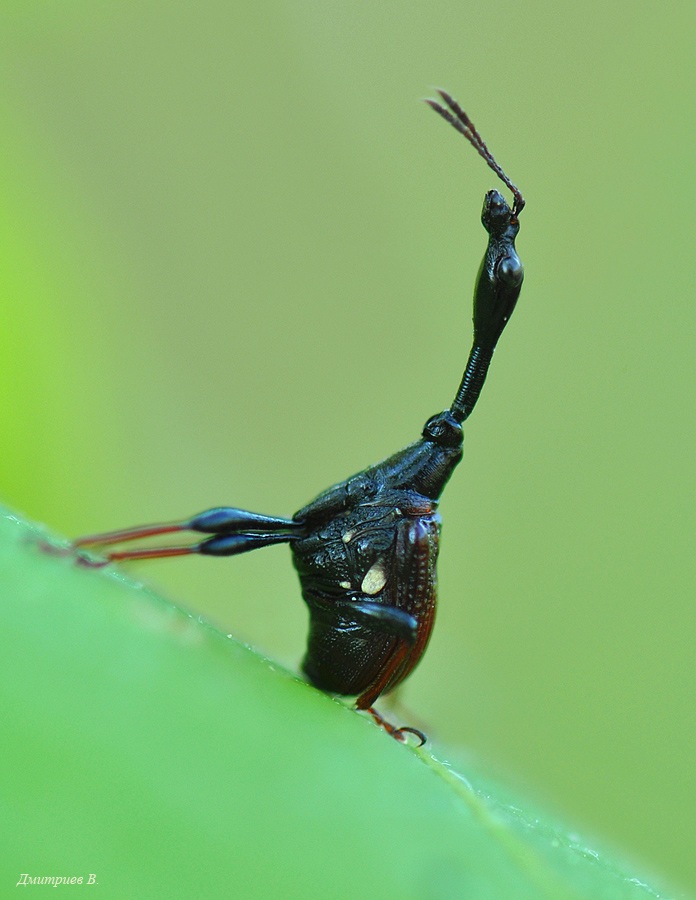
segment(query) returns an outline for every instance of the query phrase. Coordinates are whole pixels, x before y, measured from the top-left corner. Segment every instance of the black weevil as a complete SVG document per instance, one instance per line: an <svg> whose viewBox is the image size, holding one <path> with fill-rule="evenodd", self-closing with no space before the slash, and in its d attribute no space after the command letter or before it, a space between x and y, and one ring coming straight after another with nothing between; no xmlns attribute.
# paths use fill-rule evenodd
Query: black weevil
<svg viewBox="0 0 696 900"><path fill-rule="evenodd" d="M407 730L426 740L417 729L393 727L372 706L380 695L394 689L411 673L425 651L433 626L436 603L436 567L440 528L437 500L462 456L462 426L477 402L497 342L517 302L524 272L514 245L525 200L494 159L468 116L448 93L438 92L447 109L434 100L425 101L465 137L514 194L512 209L498 191L490 190L485 197L481 220L490 237L475 286L473 343L462 380L451 407L427 420L420 439L389 458L326 490L289 519L270 517L235 508L215 508L181 522L141 527L80 538L73 546L78 549L104 546L154 536L189 531L212 535L197 544L110 552L100 560L79 556L81 563L97 567L115 561L175 556L194 553L226 557L281 542L289 543L310 618L308 645L302 668L310 682L326 692L357 697L356 706L369 712L391 734L401 740Z"/></svg>

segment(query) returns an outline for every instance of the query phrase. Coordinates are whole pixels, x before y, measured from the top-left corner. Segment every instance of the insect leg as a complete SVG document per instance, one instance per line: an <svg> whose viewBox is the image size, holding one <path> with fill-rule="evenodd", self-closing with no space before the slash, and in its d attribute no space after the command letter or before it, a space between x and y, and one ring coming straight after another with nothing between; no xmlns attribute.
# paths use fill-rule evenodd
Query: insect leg
<svg viewBox="0 0 696 900"><path fill-rule="evenodd" d="M366 628L375 633L394 635L411 645L415 643L417 637L418 623L414 616L401 609L369 600L354 599L338 601L332 604L334 609L357 624Z"/></svg>
<svg viewBox="0 0 696 900"><path fill-rule="evenodd" d="M267 516L236 508L218 507L206 511L188 520L185 526L190 530L213 534L230 533L244 533L252 531L272 532L277 531L297 531L298 527L296 523L288 519Z"/></svg>
<svg viewBox="0 0 696 900"><path fill-rule="evenodd" d="M405 742L404 733L409 733L413 734L419 738L420 742L419 746L423 746L427 740L426 735L418 729L408 726L397 727L388 722L374 707L368 707L365 711L371 715L374 720L378 725L386 730L389 735L402 742Z"/></svg>
<svg viewBox="0 0 696 900"><path fill-rule="evenodd" d="M171 557L196 553L219 556L235 555L275 543L287 542L299 535L302 527L290 520L271 517L234 508L217 507L183 521L150 525L82 537L73 543L73 548L77 550L96 548L170 534L194 532L214 535L192 546L187 544L108 552L100 561L80 556L80 564L98 567L117 561Z"/></svg>

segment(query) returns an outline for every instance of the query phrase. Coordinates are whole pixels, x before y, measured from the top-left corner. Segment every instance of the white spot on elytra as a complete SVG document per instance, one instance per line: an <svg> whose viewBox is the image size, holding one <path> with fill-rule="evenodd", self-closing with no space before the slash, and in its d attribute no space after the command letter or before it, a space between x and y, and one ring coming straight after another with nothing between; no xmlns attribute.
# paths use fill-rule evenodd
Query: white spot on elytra
<svg viewBox="0 0 696 900"><path fill-rule="evenodd" d="M361 587L362 592L370 596L379 593L385 585L387 580L387 575L383 559L379 559L373 565L366 574L362 582Z"/></svg>
<svg viewBox="0 0 696 900"><path fill-rule="evenodd" d="M340 587L348 591L351 587L351 582L349 581L342 581L338 583Z"/></svg>
<svg viewBox="0 0 696 900"><path fill-rule="evenodd" d="M345 533L344 533L342 537L343 542L345 543L349 543L353 537L354 535L354 531L349 531Z"/></svg>

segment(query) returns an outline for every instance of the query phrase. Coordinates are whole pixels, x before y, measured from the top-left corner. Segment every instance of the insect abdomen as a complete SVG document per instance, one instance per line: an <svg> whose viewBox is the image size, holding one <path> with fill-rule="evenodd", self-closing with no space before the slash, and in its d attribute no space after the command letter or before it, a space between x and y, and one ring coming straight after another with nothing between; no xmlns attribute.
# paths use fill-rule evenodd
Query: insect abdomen
<svg viewBox="0 0 696 900"><path fill-rule="evenodd" d="M300 542L293 547L304 598L311 610L307 653L303 663L303 670L311 682L325 691L350 696L359 695L358 706L371 705L379 694L392 689L412 671L426 648L433 626L436 601L435 565L438 551L440 520L433 512L409 516L399 511L399 518L386 529L383 525L344 531L342 541L344 553L332 540L322 546L323 553L334 557L336 581L308 570ZM364 600L408 613L417 624L415 641L359 623L351 615L351 605ZM348 546L354 541L363 543L364 551L374 551L359 567L356 557L348 554Z"/></svg>

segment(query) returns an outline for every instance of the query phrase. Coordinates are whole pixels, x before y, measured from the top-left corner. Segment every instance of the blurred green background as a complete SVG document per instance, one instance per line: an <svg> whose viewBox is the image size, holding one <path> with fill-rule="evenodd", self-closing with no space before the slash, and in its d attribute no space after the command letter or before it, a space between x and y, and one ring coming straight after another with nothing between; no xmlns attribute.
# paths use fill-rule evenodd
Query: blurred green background
<svg viewBox="0 0 696 900"><path fill-rule="evenodd" d="M527 269L524 291L466 435L465 458L444 496L439 619L429 652L400 695L408 719L538 795L584 829L600 834L692 890L696 889L694 525L693 199L695 7L671 2L643 11L630 4L394 2L124 3L5 4L0 14L0 285L0 498L69 535L185 516L221 503L287 516L324 488L414 440L427 417L450 403L469 347L471 290L486 240L478 218L484 191L500 186L471 148L417 100L441 84L459 97L499 160L527 197L518 249ZM233 559L154 562L140 571L166 593L294 667L302 654L307 618L285 547Z"/></svg>

